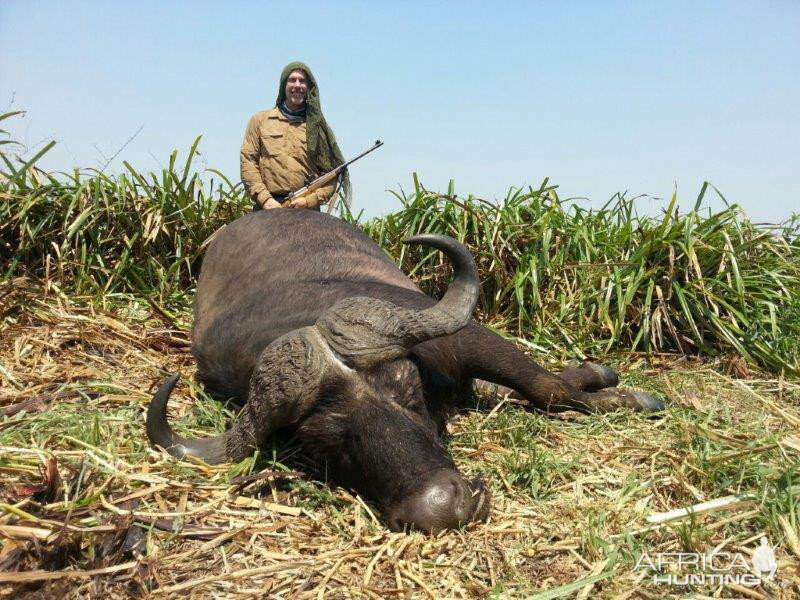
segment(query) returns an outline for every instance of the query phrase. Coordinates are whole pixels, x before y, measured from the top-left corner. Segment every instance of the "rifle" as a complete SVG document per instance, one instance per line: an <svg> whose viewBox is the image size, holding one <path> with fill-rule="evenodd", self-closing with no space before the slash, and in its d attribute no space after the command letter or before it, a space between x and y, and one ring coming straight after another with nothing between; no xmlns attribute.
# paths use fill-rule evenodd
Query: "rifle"
<svg viewBox="0 0 800 600"><path fill-rule="evenodd" d="M382 141L376 140L375 144L371 147L357 156L328 172L314 179L303 187L289 194L281 203L282 204L291 200L301 197L318 189L326 185L338 177L342 171L354 162L383 145ZM335 204L335 199L332 199L327 211L330 214Z"/></svg>

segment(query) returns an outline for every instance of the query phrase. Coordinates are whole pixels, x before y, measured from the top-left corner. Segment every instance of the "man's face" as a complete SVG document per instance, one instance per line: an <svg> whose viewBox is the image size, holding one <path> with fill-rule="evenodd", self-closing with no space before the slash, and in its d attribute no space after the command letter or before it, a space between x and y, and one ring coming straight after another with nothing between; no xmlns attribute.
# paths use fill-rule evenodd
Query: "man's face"
<svg viewBox="0 0 800 600"><path fill-rule="evenodd" d="M305 73L301 70L294 70L289 75L285 88L286 104L290 110L300 110L305 104L306 98L306 94L308 90L308 82Z"/></svg>

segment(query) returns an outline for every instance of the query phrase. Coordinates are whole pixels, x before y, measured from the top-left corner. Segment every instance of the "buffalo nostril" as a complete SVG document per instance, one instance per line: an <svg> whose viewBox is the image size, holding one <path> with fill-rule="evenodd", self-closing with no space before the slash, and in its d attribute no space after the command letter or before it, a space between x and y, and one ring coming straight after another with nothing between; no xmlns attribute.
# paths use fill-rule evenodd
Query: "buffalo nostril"
<svg viewBox="0 0 800 600"><path fill-rule="evenodd" d="M458 527L469 517L462 508L464 502L459 502L459 486L454 482L449 481L440 483L436 483L425 488L412 504L411 524L427 531L434 531Z"/></svg>
<svg viewBox="0 0 800 600"><path fill-rule="evenodd" d="M449 482L444 484L436 484L428 487L423 493L419 501L422 505L428 505L425 507L435 511L443 511L451 508L458 503L458 486L453 482Z"/></svg>
<svg viewBox="0 0 800 600"><path fill-rule="evenodd" d="M484 521L488 518L491 499L491 493L480 478L475 478L469 483L472 490L472 520L477 521Z"/></svg>

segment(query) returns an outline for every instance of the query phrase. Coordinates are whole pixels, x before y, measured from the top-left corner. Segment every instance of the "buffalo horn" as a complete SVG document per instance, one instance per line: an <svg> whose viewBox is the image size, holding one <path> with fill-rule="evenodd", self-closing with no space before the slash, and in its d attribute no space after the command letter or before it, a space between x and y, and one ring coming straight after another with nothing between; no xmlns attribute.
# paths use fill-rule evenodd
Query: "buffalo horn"
<svg viewBox="0 0 800 600"><path fill-rule="evenodd" d="M188 455L197 456L212 464L227 463L226 444L227 433L210 438L188 439L177 435L169 425L167 417L167 405L169 397L179 378L177 373L168 377L157 390L148 408L146 423L147 434L150 442L163 448L171 455L179 459Z"/></svg>
<svg viewBox="0 0 800 600"><path fill-rule="evenodd" d="M470 253L462 244L453 238L436 234L421 234L406 239L403 243L428 245L438 249L446 254L453 264L454 278L444 296L436 305L422 310L397 306L390 302L375 298L355 297L342 300L325 312L316 323L317 328L333 350L350 366L356 368L367 368L405 355L410 348L421 342L456 332L468 323L477 303L480 285L477 269Z"/></svg>

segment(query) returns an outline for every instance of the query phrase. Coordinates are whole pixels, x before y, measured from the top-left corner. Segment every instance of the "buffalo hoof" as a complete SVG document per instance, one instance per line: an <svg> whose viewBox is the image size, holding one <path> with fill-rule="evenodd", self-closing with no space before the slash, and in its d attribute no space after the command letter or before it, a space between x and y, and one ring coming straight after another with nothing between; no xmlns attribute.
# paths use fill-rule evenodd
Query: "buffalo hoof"
<svg viewBox="0 0 800 600"><path fill-rule="evenodd" d="M640 391L628 391L627 393L634 397L638 403L641 411L646 412L657 412L665 410L666 407L664 402L653 395Z"/></svg>
<svg viewBox="0 0 800 600"><path fill-rule="evenodd" d="M481 521L487 519L490 502L490 493L479 479L468 481L457 472L445 470L435 472L422 489L409 497L393 510L388 511L387 519L389 527L394 531L401 531L407 528L433 533L448 529L456 529L474 521Z"/></svg>
<svg viewBox="0 0 800 600"><path fill-rule="evenodd" d="M587 361L582 363L572 360L568 364L558 375L565 381L583 391L589 392L593 392L607 388L612 388L616 386L619 380L617 374L614 370L607 366Z"/></svg>
<svg viewBox="0 0 800 600"><path fill-rule="evenodd" d="M600 389L614 387L618 384L619 380L617 373L609 367L604 365L587 361L583 363L583 368L587 368L595 372L602 382Z"/></svg>

